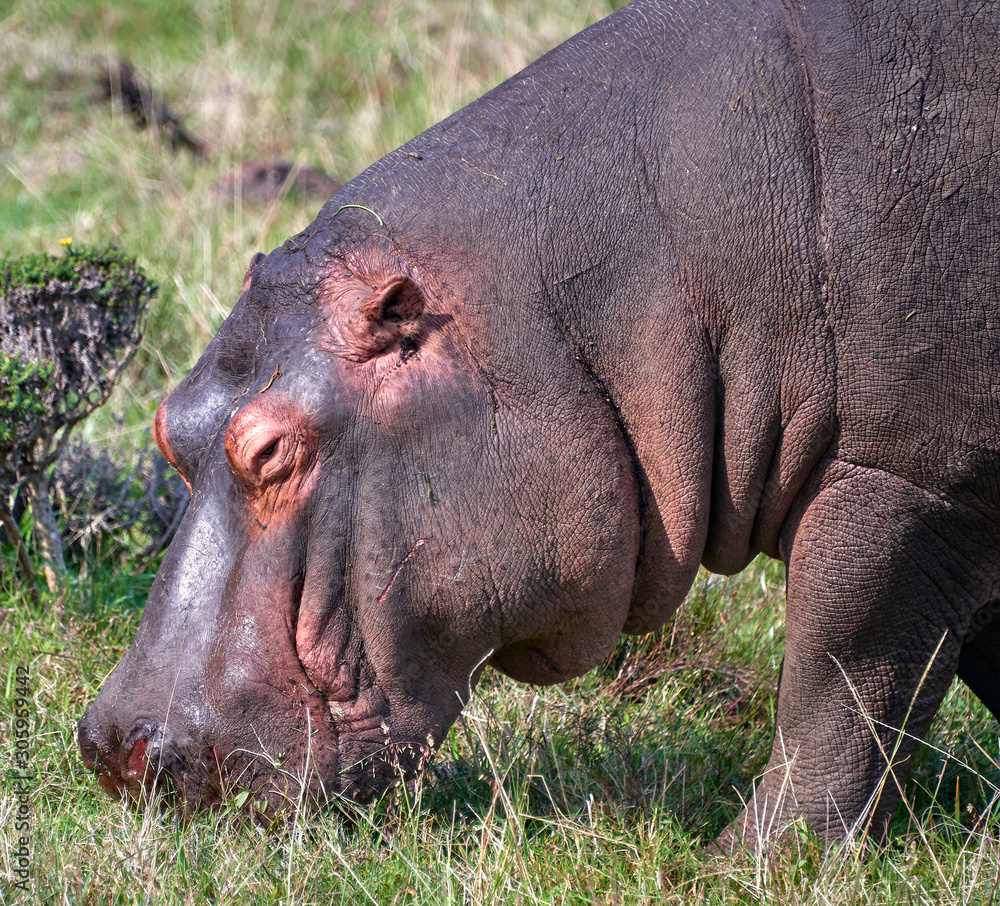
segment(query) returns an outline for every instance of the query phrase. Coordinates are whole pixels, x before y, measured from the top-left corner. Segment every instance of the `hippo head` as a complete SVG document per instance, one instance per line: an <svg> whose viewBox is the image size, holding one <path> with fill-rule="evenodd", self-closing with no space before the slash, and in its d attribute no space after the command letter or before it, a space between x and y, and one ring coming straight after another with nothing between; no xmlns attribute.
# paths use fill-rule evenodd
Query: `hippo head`
<svg viewBox="0 0 1000 906"><path fill-rule="evenodd" d="M628 615L640 535L633 461L610 404L541 310L504 333L483 318L484 298L500 290L431 254L419 255L363 222L368 214L347 212L250 264L239 302L191 373L160 405L155 422L156 443L188 484L193 498L156 577L136 638L79 724L82 757L108 791L138 798L160 781L187 805L211 804L232 790L270 801L324 800L333 795L365 800L419 765L457 717L487 663L527 682L555 682L590 669L611 649Z"/></svg>

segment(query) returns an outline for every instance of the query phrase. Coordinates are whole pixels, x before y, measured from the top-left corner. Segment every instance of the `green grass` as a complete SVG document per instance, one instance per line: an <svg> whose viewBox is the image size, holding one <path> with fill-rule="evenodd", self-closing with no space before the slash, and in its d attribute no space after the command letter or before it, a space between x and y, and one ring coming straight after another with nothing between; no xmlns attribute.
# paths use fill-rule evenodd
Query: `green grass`
<svg viewBox="0 0 1000 906"><path fill-rule="evenodd" d="M299 815L290 823L252 824L225 809L184 821L171 811L130 809L104 795L82 765L75 742L75 723L131 640L152 577L92 562L67 587L61 618L50 599L33 612L13 583L11 552L0 548L0 675L6 686L0 713L0 900L14 901L9 875L16 854L13 705L17 665L31 668L33 875L38 902L129 903L692 903L998 903L997 726L957 683L936 720L883 855L824 850L806 838L766 858L712 859L703 848L731 818L768 756L782 639L783 569L761 561L735 579L701 578L674 623L650 637L625 640L603 668L565 686L532 689L490 672L420 783L392 792L374 808L349 815ZM144 346L109 406L86 426L91 436L117 432L113 412L123 413L125 430L139 434L162 396L186 373L232 306L251 253L276 246L311 220L320 202L292 196L267 209L221 203L210 192L215 180L241 161L281 158L317 166L344 180L610 9L608 2L445 0L278 4L273 2L15 2L0 7L0 253L59 252L59 240L121 244L160 285ZM93 98L96 66L120 53L144 69L212 155L207 163L176 152Z"/></svg>
<svg viewBox="0 0 1000 906"><path fill-rule="evenodd" d="M766 762L781 641L783 569L760 560L742 576L726 580L702 576L673 624L648 637L625 640L601 670L563 686L534 689L489 672L468 711L448 736L422 780L391 792L373 808L344 815L298 815L266 826L224 809L185 820L156 806L137 811L104 795L79 761L74 723L131 639L151 577L95 571L73 588L61 623L50 607L32 614L9 587L0 592L8 615L0 626L0 645L8 654L5 701L11 701L16 664L28 665L32 676L32 754L37 777L32 803L34 876L40 900L93 903L633 903L642 901L743 903L769 899L793 903L993 903L1000 864L996 835L996 728L960 686L953 688L914 773L887 852L878 855L823 849L805 837L766 859L712 858L703 848L739 809L739 797ZM7 874L14 845L9 816L17 804L9 781L0 802L0 873Z"/></svg>

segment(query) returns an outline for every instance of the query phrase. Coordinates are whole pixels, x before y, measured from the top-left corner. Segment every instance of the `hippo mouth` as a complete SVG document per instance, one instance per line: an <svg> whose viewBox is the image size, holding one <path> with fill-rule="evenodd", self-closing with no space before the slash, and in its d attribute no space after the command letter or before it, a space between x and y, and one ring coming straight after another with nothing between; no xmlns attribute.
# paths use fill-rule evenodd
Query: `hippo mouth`
<svg viewBox="0 0 1000 906"><path fill-rule="evenodd" d="M389 699L377 684L358 632L352 632L342 606L329 606L329 588L311 587L306 574L321 576L327 571L303 569L285 582L283 612L294 615L291 625L270 627L271 651L277 636L282 655L261 672L233 668L234 657L214 659L210 645L203 647L204 658L170 685L188 690L183 701L172 697L158 708L128 692L145 686L139 681L160 671L130 651L79 723L78 737L84 763L107 793L142 804L161 793L166 804L194 812L250 791L240 804L262 801L281 808L308 800L320 806L336 797L365 803L424 764L429 753L424 748L391 738Z"/></svg>
<svg viewBox="0 0 1000 906"><path fill-rule="evenodd" d="M207 731L199 741L193 734L208 710L213 712L212 724L219 728L234 727L233 709L192 708L189 715L179 708L162 722L148 716L139 717L126 732L119 729L113 717L105 721L100 698L81 719L77 733L83 761L107 793L143 806L159 795L163 805L191 813L215 806L246 791L252 794L239 802L249 808L255 803L281 808L294 807L306 802L320 807L337 798L367 803L396 782L421 768L429 753L420 747L391 740L387 724L388 700L374 685L345 681L348 674L357 677L365 671L350 668L345 659L327 672L342 681L328 691L321 688L300 661L298 677L288 677L287 691L264 682L242 691L245 700L267 700L279 708L261 708L262 713L281 714L262 727L246 726L228 734ZM304 749L294 744L303 738L310 742ZM186 720L198 713L199 720Z"/></svg>
<svg viewBox="0 0 1000 906"><path fill-rule="evenodd" d="M145 804L158 792L171 805L211 807L221 801L224 794L221 765L213 747L203 751L195 757L185 754L157 722L149 718L140 718L123 737L115 730L105 737L88 719L92 712L88 712L81 721L78 735L83 760L86 767L94 773L102 788L111 795L129 799L137 804Z"/></svg>
<svg viewBox="0 0 1000 906"><path fill-rule="evenodd" d="M310 758L305 771L291 771L282 754L271 757L257 749L223 747L219 744L203 745L188 751L171 739L169 731L150 719L143 718L116 744L117 733L105 739L81 721L79 739L84 765L94 773L102 788L110 794L142 806L158 794L165 805L193 812L212 807L245 791L253 795L246 802L257 801L277 806L297 805L304 797L322 804L334 794ZM321 753L324 761L332 760L328 749ZM335 753L339 747L336 743L332 747Z"/></svg>

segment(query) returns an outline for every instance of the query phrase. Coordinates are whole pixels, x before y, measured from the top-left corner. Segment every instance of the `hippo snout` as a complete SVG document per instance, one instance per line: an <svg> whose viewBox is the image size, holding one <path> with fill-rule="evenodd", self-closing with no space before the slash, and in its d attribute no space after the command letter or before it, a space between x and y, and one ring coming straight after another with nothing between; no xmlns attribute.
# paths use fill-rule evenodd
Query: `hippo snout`
<svg viewBox="0 0 1000 906"><path fill-rule="evenodd" d="M158 723L148 718L140 718L124 734L115 726L102 727L94 708L89 708L81 720L77 731L84 762L96 775L103 788L111 794L126 795L136 800L156 787L164 771L163 756L165 751L170 751L169 742L165 746L163 729Z"/></svg>
<svg viewBox="0 0 1000 906"><path fill-rule="evenodd" d="M140 718L124 731L112 722L102 722L93 705L81 719L78 728L78 739L84 763L94 773L102 787L112 795L127 797L139 803L155 791L178 792L186 800L189 786L198 786L199 801L216 800L218 786L209 775L194 782L177 741L159 722L147 717Z"/></svg>
<svg viewBox="0 0 1000 906"><path fill-rule="evenodd" d="M108 792L119 794L130 793L135 798L147 781L154 782L162 746L158 734L159 727L150 719L141 719L123 735L114 727L103 730L91 707L79 723L78 735L84 762L89 769L94 771L101 784Z"/></svg>

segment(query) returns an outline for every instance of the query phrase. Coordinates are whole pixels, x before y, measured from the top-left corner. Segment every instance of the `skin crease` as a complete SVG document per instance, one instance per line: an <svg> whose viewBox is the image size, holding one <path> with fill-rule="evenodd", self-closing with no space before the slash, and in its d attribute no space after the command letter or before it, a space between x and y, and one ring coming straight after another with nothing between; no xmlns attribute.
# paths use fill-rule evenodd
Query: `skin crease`
<svg viewBox="0 0 1000 906"><path fill-rule="evenodd" d="M1000 571L998 228L995 121L1000 27L975 11L929 4L727 4L638 0L378 163L342 189L303 233L250 266L240 300L198 364L156 413L156 441L192 488L191 506L158 574L135 642L79 725L84 759L108 790L138 795L160 770L193 806L242 787L275 801L299 795L369 797L423 762L458 714L487 663L524 682L557 682L597 665L622 633L654 630L679 606L699 565L735 573L761 550L788 565L786 640L772 758L747 807L718 841L720 848L763 842L801 815L827 840L867 827L879 839L900 798L881 752L894 750L898 783L956 671L997 714Z"/></svg>

